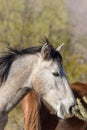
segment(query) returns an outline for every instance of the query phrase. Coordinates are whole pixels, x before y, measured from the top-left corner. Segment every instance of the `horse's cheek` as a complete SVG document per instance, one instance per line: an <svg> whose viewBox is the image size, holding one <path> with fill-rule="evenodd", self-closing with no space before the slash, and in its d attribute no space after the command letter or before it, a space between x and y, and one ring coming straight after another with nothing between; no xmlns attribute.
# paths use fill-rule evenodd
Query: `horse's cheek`
<svg viewBox="0 0 87 130"><path fill-rule="evenodd" d="M41 89L42 84L40 78L38 76L34 76L36 77L33 79L33 87L35 91L39 94Z"/></svg>

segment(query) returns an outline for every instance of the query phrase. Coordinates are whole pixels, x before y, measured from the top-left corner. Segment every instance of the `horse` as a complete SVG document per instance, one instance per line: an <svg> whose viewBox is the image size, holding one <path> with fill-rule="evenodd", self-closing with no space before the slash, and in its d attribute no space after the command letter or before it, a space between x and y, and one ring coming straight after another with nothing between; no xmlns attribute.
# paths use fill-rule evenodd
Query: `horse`
<svg viewBox="0 0 87 130"><path fill-rule="evenodd" d="M62 120L63 119L58 119L56 115L54 115L51 113L50 112L46 107L43 102L41 102L41 106L39 109L39 102L37 97L37 93L35 91L31 91L22 101L22 108L24 120L24 129L27 130L87 130L87 122L85 122L81 120L80 120L76 117L75 116L68 119ZM71 87L74 93L76 99L78 96L81 100L83 96L87 96L87 84L85 83L76 82L71 84ZM87 109L87 104L86 107Z"/></svg>
<svg viewBox="0 0 87 130"><path fill-rule="evenodd" d="M2 130L5 128L8 118L8 114L25 95L32 90L36 90L35 91L38 95L39 100L43 100L49 107L52 111L56 113L57 116L63 119L68 118L72 116L70 109L72 109L76 104L75 98L73 93L67 80L65 71L62 62L62 57L60 53L61 50L63 46L63 44L61 45L56 49L51 45L48 39L46 39L46 42L42 45L44 46L37 46L29 48L23 49L8 48L8 51L3 53L1 57L0 58L0 130ZM70 97L69 101L68 97Z"/></svg>

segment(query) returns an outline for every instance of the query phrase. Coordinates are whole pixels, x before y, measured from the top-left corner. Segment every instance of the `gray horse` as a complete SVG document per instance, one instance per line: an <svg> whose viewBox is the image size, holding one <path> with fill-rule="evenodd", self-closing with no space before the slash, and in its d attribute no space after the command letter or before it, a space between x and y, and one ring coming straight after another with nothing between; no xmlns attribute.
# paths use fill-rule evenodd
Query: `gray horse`
<svg viewBox="0 0 87 130"><path fill-rule="evenodd" d="M76 103L71 89L66 78L66 76L62 63L62 56L60 55L60 51L63 45L63 44L56 49L55 49L50 45L48 39L47 42L42 46L33 47L25 49L18 50L10 48L8 52L3 53L3 54L0 58L0 86L1 84L0 91L0 130L2 130L5 128L8 118L8 114L15 106L27 93L33 89L38 93L38 98L40 99L56 113L58 117L64 119L68 118L72 116L71 109Z"/></svg>

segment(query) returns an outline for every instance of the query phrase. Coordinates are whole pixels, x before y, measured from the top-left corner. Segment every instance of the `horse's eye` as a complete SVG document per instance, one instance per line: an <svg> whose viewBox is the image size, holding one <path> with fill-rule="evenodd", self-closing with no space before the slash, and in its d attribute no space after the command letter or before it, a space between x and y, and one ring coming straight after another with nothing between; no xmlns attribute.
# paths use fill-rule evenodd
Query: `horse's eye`
<svg viewBox="0 0 87 130"><path fill-rule="evenodd" d="M57 72L53 72L55 73L51 73L55 76L58 77L59 75L59 73Z"/></svg>

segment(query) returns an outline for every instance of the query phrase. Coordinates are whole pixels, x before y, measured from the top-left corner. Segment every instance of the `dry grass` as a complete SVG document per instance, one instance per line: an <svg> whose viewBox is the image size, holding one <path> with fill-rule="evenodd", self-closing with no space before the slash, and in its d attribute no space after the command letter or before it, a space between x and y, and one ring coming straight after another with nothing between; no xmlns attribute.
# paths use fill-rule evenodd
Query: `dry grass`
<svg viewBox="0 0 87 130"><path fill-rule="evenodd" d="M6 126L5 130L23 130L23 118L20 106L20 103L17 107L10 112L7 126Z"/></svg>
<svg viewBox="0 0 87 130"><path fill-rule="evenodd" d="M85 108L85 107L79 98L77 98L77 106L74 110L73 108L73 114L78 118L81 120L85 121L86 123L87 121L87 108ZM81 99L83 100L86 105L87 103L87 97L85 96Z"/></svg>

